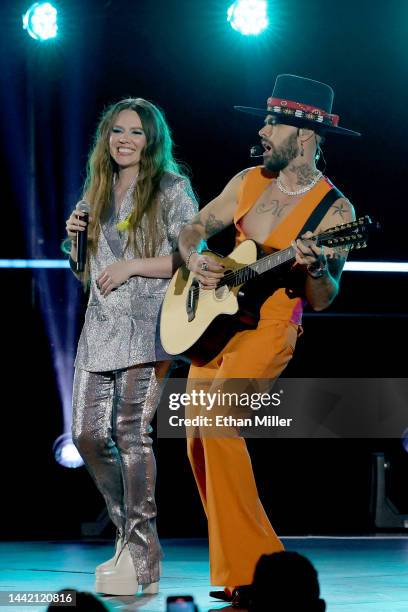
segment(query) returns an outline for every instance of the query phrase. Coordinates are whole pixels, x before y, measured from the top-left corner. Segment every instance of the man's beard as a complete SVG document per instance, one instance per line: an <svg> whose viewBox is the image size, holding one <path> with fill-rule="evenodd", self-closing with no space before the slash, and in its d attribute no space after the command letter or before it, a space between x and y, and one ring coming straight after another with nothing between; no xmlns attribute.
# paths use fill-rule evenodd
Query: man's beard
<svg viewBox="0 0 408 612"><path fill-rule="evenodd" d="M271 151L269 156L264 159L264 165L267 170L273 172L279 172L287 167L290 162L297 157L299 150L297 143L297 134L293 133L287 139L278 149L274 148Z"/></svg>

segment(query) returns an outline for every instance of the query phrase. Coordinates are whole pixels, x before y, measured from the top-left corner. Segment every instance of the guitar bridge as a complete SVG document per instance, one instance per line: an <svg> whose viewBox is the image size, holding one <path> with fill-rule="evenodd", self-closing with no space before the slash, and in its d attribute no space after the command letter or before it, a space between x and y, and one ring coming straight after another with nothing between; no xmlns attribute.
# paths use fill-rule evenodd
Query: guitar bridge
<svg viewBox="0 0 408 612"><path fill-rule="evenodd" d="M194 320L199 298L199 283L195 278L189 288L187 295L186 304L186 310L188 321L189 322Z"/></svg>

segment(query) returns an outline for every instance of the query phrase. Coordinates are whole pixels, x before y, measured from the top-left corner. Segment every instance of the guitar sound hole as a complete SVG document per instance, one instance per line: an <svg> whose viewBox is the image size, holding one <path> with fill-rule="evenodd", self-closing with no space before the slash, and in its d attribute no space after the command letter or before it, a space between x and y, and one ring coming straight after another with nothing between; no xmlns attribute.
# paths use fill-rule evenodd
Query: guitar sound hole
<svg viewBox="0 0 408 612"><path fill-rule="evenodd" d="M223 300L227 298L230 292L230 291L228 286L222 286L215 289L214 292L215 299L222 301Z"/></svg>
<svg viewBox="0 0 408 612"><path fill-rule="evenodd" d="M214 298L221 301L227 298L230 292L230 287L228 284L224 284L221 286L217 287L214 291ZM231 277L232 273L234 272L230 269L226 269L224 272L224 283L226 277Z"/></svg>

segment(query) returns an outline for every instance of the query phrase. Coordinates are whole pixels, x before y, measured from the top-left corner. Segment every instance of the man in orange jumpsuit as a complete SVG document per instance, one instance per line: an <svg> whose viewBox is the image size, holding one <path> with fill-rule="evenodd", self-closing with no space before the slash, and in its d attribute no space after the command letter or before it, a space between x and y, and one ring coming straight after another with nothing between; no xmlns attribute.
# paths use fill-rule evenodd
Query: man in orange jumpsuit
<svg viewBox="0 0 408 612"><path fill-rule="evenodd" d="M209 256L198 253L199 244L232 223L236 227L236 243L250 238L266 249L284 249L292 244L295 248L297 265L304 271L303 296L292 294L283 288L277 290L262 304L258 328L240 331L231 339L219 355L201 367L191 366L189 374L189 382L205 381L209 390L220 389L224 380L253 378L274 380L280 375L292 357L301 322L303 304L306 300L314 310L323 310L329 306L338 292L345 255L326 256L321 249L304 240L312 234L303 234L307 219L318 219L314 232L318 233L331 227L354 220L354 211L350 203L314 165L322 142L330 134L360 136L355 132L338 126L339 117L331 114L334 93L329 85L292 75L279 75L266 109L236 107L241 111L264 116L264 124L259 131L263 150L263 165L244 170L231 179L221 193L201 210L191 223L184 227L179 237L179 248L189 270L193 272L203 289L213 290L223 275L223 268ZM188 433L188 454L208 521L209 535L211 584L224 586L224 591L212 592L213 596L240 604L246 591L240 587L251 584L256 563L262 554L283 550L283 546L272 527L259 498L245 441L238 435L231 437L206 436L205 431L199 428L194 434ZM325 211L312 217L325 198Z"/></svg>

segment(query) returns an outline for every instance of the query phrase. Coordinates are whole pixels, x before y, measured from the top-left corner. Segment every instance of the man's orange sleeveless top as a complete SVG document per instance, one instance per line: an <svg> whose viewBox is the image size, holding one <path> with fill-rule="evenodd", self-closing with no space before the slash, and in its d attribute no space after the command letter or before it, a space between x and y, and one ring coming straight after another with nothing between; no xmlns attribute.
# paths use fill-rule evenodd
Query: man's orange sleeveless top
<svg viewBox="0 0 408 612"><path fill-rule="evenodd" d="M301 198L296 206L282 222L275 227L261 246L270 249L279 250L289 247L291 243L299 234L310 215L326 194L333 186L326 177L322 177L314 187ZM249 169L242 182L238 195L238 203L234 217L234 222L237 230L236 245L247 239L241 227L240 222L245 214L249 211L272 181L277 176L267 172L260 166ZM291 321L297 324L301 324L304 301L298 297L291 297L286 292L285 288L279 288L262 305L260 314L262 319L270 319Z"/></svg>

